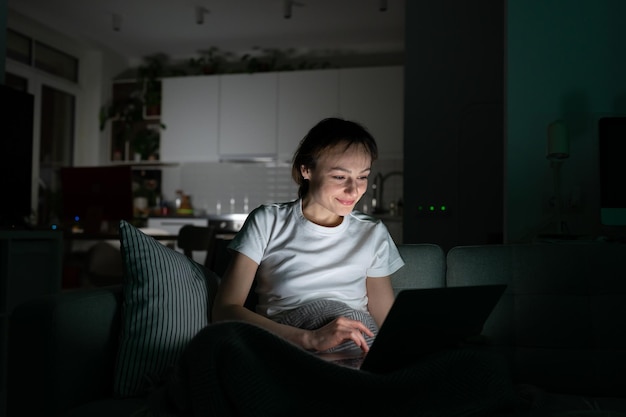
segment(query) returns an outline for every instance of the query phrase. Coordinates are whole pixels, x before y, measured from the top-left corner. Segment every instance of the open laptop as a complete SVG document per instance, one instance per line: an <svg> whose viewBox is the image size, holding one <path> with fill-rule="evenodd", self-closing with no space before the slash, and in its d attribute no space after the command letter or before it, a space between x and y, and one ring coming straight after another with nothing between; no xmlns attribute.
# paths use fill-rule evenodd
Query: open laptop
<svg viewBox="0 0 626 417"><path fill-rule="evenodd" d="M450 348L458 347L471 342L472 338L478 337L482 331L485 322L504 292L506 285L482 285L470 286L403 290L397 296L383 325L366 355L357 350L318 354L321 358L338 364L376 373L386 373L403 367L427 354Z"/></svg>

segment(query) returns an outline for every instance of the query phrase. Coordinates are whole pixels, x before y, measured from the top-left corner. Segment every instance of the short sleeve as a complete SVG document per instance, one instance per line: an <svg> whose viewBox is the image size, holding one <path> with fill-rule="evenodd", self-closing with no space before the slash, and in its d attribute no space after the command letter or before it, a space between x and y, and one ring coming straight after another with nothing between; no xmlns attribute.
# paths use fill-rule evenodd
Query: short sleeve
<svg viewBox="0 0 626 417"><path fill-rule="evenodd" d="M405 264L393 240L384 224L380 222L376 232L376 241L377 241L371 265L367 270L366 273L368 277L384 277L392 274L401 268Z"/></svg>
<svg viewBox="0 0 626 417"><path fill-rule="evenodd" d="M228 249L244 254L259 265L268 244L269 235L268 230L268 212L261 207L257 207L247 217L242 227L229 244Z"/></svg>

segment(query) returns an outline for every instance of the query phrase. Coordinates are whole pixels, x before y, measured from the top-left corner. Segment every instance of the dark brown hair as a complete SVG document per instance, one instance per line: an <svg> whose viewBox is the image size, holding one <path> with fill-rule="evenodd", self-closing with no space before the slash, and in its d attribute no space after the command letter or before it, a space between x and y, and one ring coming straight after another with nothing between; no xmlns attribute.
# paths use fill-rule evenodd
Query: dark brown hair
<svg viewBox="0 0 626 417"><path fill-rule="evenodd" d="M292 177L299 186L298 195L301 198L307 195L309 187L309 182L303 178L300 167L304 166L310 169L314 169L321 154L325 151L339 144L345 145L345 149L355 146L362 146L366 152L370 155L372 162L378 158L378 151L376 141L366 128L358 123L338 118L326 118L317 123L306 135L301 141L292 159Z"/></svg>

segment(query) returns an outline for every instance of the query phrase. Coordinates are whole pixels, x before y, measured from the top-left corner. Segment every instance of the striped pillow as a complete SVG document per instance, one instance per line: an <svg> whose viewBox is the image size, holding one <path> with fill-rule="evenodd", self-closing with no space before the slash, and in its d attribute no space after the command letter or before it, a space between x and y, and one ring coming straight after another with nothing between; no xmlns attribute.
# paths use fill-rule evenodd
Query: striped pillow
<svg viewBox="0 0 626 417"><path fill-rule="evenodd" d="M210 303L217 288L218 278L214 273L180 253L172 250L123 220L120 223L120 240L125 272L124 279L121 337L114 378L114 394L118 397L129 397L145 394L179 358L183 349L193 336L210 322Z"/></svg>

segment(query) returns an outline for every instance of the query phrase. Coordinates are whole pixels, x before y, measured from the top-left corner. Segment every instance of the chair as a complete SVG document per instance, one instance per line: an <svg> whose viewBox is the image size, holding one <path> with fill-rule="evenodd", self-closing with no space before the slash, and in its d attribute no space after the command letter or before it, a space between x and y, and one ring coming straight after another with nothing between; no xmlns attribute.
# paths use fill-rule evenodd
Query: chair
<svg viewBox="0 0 626 417"><path fill-rule="evenodd" d="M123 283L124 267L119 247L119 242L106 240L108 241L100 241L90 247L86 254L85 268L84 268L81 285L88 287L99 287L113 285Z"/></svg>
<svg viewBox="0 0 626 417"><path fill-rule="evenodd" d="M203 265L209 269L213 270L215 252L216 238L216 227L213 225L206 226L184 225L179 230L176 244L181 250L182 248L184 254L191 259L193 259L193 251L206 251L206 256Z"/></svg>
<svg viewBox="0 0 626 417"><path fill-rule="evenodd" d="M120 251L120 244L119 240L100 240L87 249L83 273L81 280L81 285L87 287L99 287L113 285L122 283L124 274L124 266ZM140 228L141 232L150 236L169 236L168 232L162 229L152 228ZM173 248L174 240L159 239L159 243Z"/></svg>

